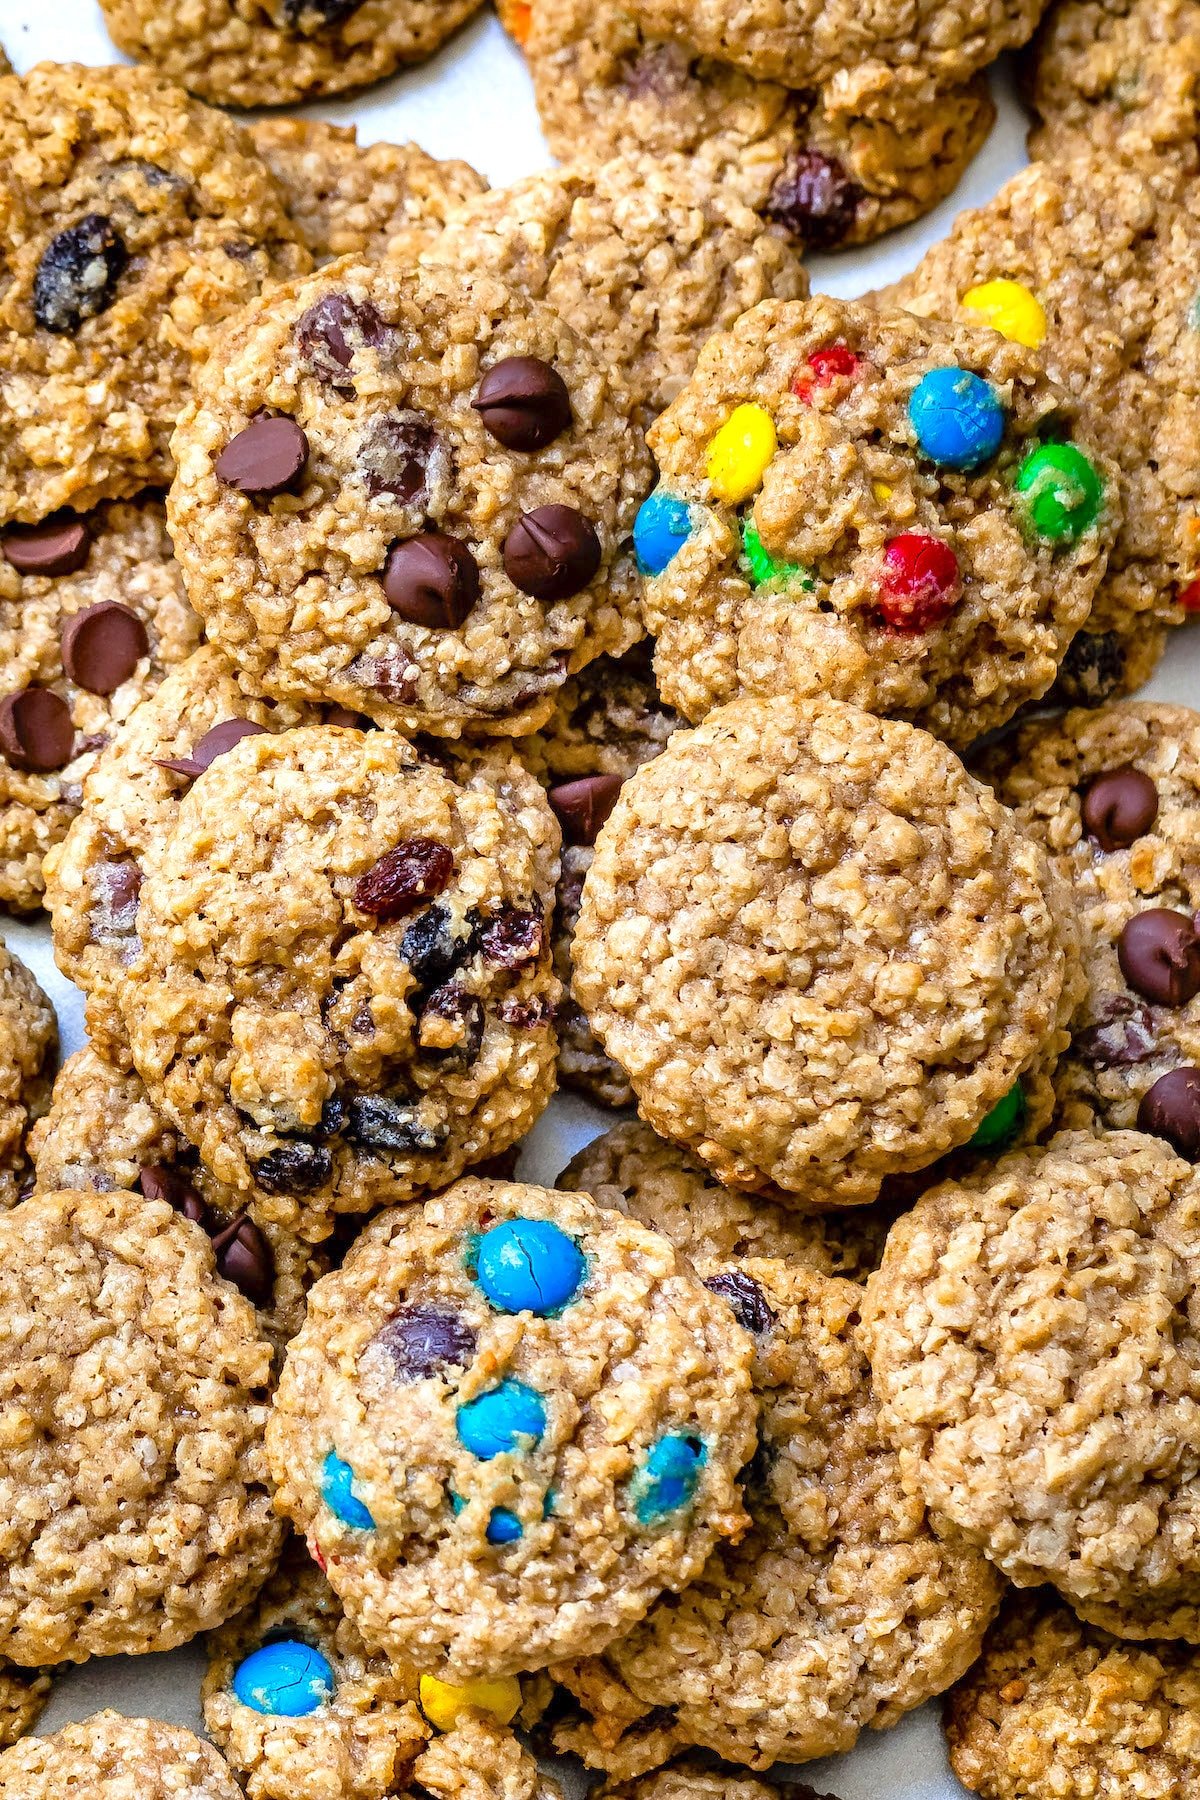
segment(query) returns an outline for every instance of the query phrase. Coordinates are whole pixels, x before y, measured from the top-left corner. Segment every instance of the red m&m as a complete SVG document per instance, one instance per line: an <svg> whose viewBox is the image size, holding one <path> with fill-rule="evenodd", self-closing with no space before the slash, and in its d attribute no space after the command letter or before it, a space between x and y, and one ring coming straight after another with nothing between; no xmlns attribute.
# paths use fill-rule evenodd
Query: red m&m
<svg viewBox="0 0 1200 1800"><path fill-rule="evenodd" d="M910 532L893 537L885 546L878 591L878 609L885 622L895 630L914 633L928 630L943 621L953 609L961 593L961 577L957 559L950 545L926 533Z"/></svg>

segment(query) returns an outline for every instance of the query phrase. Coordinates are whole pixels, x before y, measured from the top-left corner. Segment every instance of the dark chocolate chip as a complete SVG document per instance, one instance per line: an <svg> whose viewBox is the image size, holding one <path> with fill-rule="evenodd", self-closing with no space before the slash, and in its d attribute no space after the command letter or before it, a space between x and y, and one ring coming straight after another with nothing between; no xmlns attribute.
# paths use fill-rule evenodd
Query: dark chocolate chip
<svg viewBox="0 0 1200 1800"><path fill-rule="evenodd" d="M397 1380L414 1381L428 1377L447 1367L466 1367L475 1354L476 1339L474 1331L457 1313L433 1305L415 1303L398 1309L377 1333L373 1341L390 1357Z"/></svg>
<svg viewBox="0 0 1200 1800"><path fill-rule="evenodd" d="M473 954L474 944L471 932L455 932L453 916L445 906L433 904L407 927L401 941L400 956L411 970L420 990L429 991L440 986Z"/></svg>
<svg viewBox="0 0 1200 1800"><path fill-rule="evenodd" d="M383 572L383 591L391 609L408 622L439 630L455 629L465 621L480 597L479 568L469 547L458 538L440 532L425 532L392 545Z"/></svg>
<svg viewBox="0 0 1200 1800"><path fill-rule="evenodd" d="M709 1290L727 1300L737 1319L744 1329L757 1335L764 1335L775 1321L776 1316L767 1301L760 1285L741 1270L725 1270L707 1278L704 1284Z"/></svg>
<svg viewBox="0 0 1200 1800"><path fill-rule="evenodd" d="M121 936L135 930L142 879L141 868L132 860L101 862L96 866L92 879L92 929L96 932Z"/></svg>
<svg viewBox="0 0 1200 1800"><path fill-rule="evenodd" d="M1137 1121L1140 1130L1164 1139L1183 1157L1193 1162L1200 1161L1200 1068L1190 1065L1173 1069L1159 1078L1144 1095L1139 1106Z"/></svg>
<svg viewBox="0 0 1200 1800"><path fill-rule="evenodd" d="M408 704L416 698L419 669L409 648L403 644L395 644L378 656L354 658L347 670L348 678L363 688L381 695L393 703Z"/></svg>
<svg viewBox="0 0 1200 1800"><path fill-rule="evenodd" d="M193 748L190 756L170 759L161 759L157 765L192 779L204 772L211 764L245 738L266 733L266 728L247 719L232 719L219 722L202 735Z"/></svg>
<svg viewBox="0 0 1200 1800"><path fill-rule="evenodd" d="M356 881L353 891L354 906L382 921L392 920L412 913L424 902L444 892L455 871L454 857L447 846L425 837L415 837L401 843L386 853Z"/></svg>
<svg viewBox="0 0 1200 1800"><path fill-rule="evenodd" d="M319 300L300 317L294 329L299 352L320 382L335 387L352 388L348 373L356 351L365 348L381 348L388 339L389 331L382 317L370 302L354 300L347 294L330 294Z"/></svg>
<svg viewBox="0 0 1200 1800"><path fill-rule="evenodd" d="M1100 773L1088 785L1083 795L1081 808L1083 824L1089 835L1107 852L1130 846L1151 827L1158 814L1159 800L1157 789L1152 779L1141 770L1128 766Z"/></svg>
<svg viewBox="0 0 1200 1800"><path fill-rule="evenodd" d="M264 1305L271 1299L274 1283L274 1260L270 1245L257 1225L243 1213L213 1234L212 1243L218 1273L231 1282L249 1300L256 1305Z"/></svg>
<svg viewBox="0 0 1200 1800"><path fill-rule="evenodd" d="M572 417L569 393L559 373L548 363L533 356L512 356L495 363L482 378L473 403L490 435L508 449L527 452L544 448L570 426Z"/></svg>
<svg viewBox="0 0 1200 1800"><path fill-rule="evenodd" d="M1176 1008L1186 1005L1200 990L1200 937L1190 916L1168 908L1152 908L1135 915L1126 923L1118 940L1118 960L1125 979L1133 989L1155 1003Z"/></svg>
<svg viewBox="0 0 1200 1800"><path fill-rule="evenodd" d="M418 1036L422 1055L462 1068L470 1067L478 1059L485 1033L485 1012L481 1001L456 984L451 983L434 990L421 1009ZM444 1045L439 1043L438 1020L451 1026L455 1041Z"/></svg>
<svg viewBox="0 0 1200 1800"><path fill-rule="evenodd" d="M139 1173L139 1186L144 1197L153 1200L164 1200L175 1210L194 1223L206 1225L208 1210L201 1196L184 1173L167 1164L141 1165Z"/></svg>
<svg viewBox="0 0 1200 1800"><path fill-rule="evenodd" d="M45 773L61 769L71 760L74 749L74 729L68 705L58 694L48 688L30 687L6 696L0 703L0 751L12 765L28 772Z"/></svg>
<svg viewBox="0 0 1200 1800"><path fill-rule="evenodd" d="M488 918L480 918L477 929L477 942L485 960L494 966L515 970L537 961L542 952L545 938L545 924L542 912L504 905Z"/></svg>
<svg viewBox="0 0 1200 1800"><path fill-rule="evenodd" d="M33 526L11 526L0 537L0 549L11 566L25 576L59 577L79 571L87 562L91 544L88 520L71 515L61 515Z"/></svg>
<svg viewBox="0 0 1200 1800"><path fill-rule="evenodd" d="M596 774L556 785L549 790L548 799L562 826L567 842L590 846L610 814L623 784L617 775Z"/></svg>
<svg viewBox="0 0 1200 1800"><path fill-rule="evenodd" d="M118 602L101 602L75 613L67 620L61 635L61 651L64 670L69 679L88 691L106 696L111 694L134 674L141 659L150 652L149 636L144 623L132 609Z"/></svg>
<svg viewBox="0 0 1200 1800"><path fill-rule="evenodd" d="M295 420L285 416L264 415L255 419L232 439L215 459L214 467L219 480L247 496L267 498L293 488L304 471L309 453L308 438Z"/></svg>
<svg viewBox="0 0 1200 1800"><path fill-rule="evenodd" d="M775 179L763 210L767 218L781 225L809 248L820 250L835 248L844 242L854 225L863 189L849 177L840 161L808 148L795 151Z"/></svg>
<svg viewBox="0 0 1200 1800"><path fill-rule="evenodd" d="M74 333L84 321L100 314L113 302L117 282L128 261L126 249L110 218L93 212L55 236L46 247L36 269L33 290L33 311L38 326L59 335Z"/></svg>
<svg viewBox="0 0 1200 1800"><path fill-rule="evenodd" d="M360 443L358 455L368 493L373 496L390 495L405 505L428 499L428 468L438 443L437 434L430 420L417 414L375 418Z"/></svg>
<svg viewBox="0 0 1200 1800"><path fill-rule="evenodd" d="M1095 1068L1131 1066L1150 1059L1158 1052L1158 1042L1152 1010L1142 1002L1123 996L1115 996L1103 1007L1101 1015L1093 1024L1076 1031L1072 1043L1072 1053Z"/></svg>
<svg viewBox="0 0 1200 1800"><path fill-rule="evenodd" d="M264 1190L271 1193L293 1195L312 1194L327 1186L333 1175L333 1160L330 1151L325 1147L299 1140L282 1145L254 1164L255 1179Z"/></svg>
<svg viewBox="0 0 1200 1800"><path fill-rule="evenodd" d="M1053 697L1064 704L1098 705L1125 689L1126 650L1122 638L1116 632L1094 633L1080 631L1070 643L1060 666L1053 690Z"/></svg>
<svg viewBox="0 0 1200 1800"><path fill-rule="evenodd" d="M550 504L523 514L507 535L502 549L505 572L515 587L539 601L552 602L568 598L586 587L596 574L601 562L601 545L593 524L581 513L571 506Z"/></svg>
<svg viewBox="0 0 1200 1800"><path fill-rule="evenodd" d="M348 1107L346 1134L355 1144L374 1150L403 1154L432 1154L443 1146L449 1134L449 1126L432 1127L421 1122L415 1105L376 1095L363 1095L351 1100Z"/></svg>
<svg viewBox="0 0 1200 1800"><path fill-rule="evenodd" d="M372 729L372 721L364 714L342 706L334 704L324 708L324 722L328 725L346 729L367 730Z"/></svg>

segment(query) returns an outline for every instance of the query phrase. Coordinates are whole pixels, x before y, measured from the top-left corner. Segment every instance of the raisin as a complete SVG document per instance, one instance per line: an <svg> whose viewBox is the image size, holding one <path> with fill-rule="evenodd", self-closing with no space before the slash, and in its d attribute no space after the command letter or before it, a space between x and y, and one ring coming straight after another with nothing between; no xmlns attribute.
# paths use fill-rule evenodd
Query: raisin
<svg viewBox="0 0 1200 1800"><path fill-rule="evenodd" d="M333 1160L329 1149L304 1141L292 1141L269 1153L254 1165L255 1178L263 1189L271 1193L294 1195L312 1194L327 1186L333 1175Z"/></svg>
<svg viewBox="0 0 1200 1800"><path fill-rule="evenodd" d="M420 1015L420 1038L422 1054L459 1067L468 1067L478 1059L486 1027L482 1002L455 984L448 984L431 994ZM436 1029L427 1029L435 1021L443 1021L457 1029L457 1041L443 1048L436 1041ZM435 1041L426 1042L426 1032Z"/></svg>
<svg viewBox="0 0 1200 1800"><path fill-rule="evenodd" d="M704 1284L709 1290L727 1300L736 1318L744 1329L757 1335L767 1332L776 1318L757 1282L740 1270L726 1270L707 1278Z"/></svg>
<svg viewBox="0 0 1200 1800"><path fill-rule="evenodd" d="M356 908L383 921L393 920L415 911L422 902L443 892L454 874L455 866L453 855L447 846L425 837L415 837L404 841L386 853L354 884L353 898Z"/></svg>
<svg viewBox="0 0 1200 1800"><path fill-rule="evenodd" d="M61 336L75 332L84 321L98 315L114 301L116 283L128 260L126 249L110 219L100 214L90 214L51 239L37 266L33 292L33 310L38 325Z"/></svg>
<svg viewBox="0 0 1200 1800"><path fill-rule="evenodd" d="M540 910L525 909L503 904L492 916L478 920L477 940L485 960L490 964L510 970L515 970L537 961L542 952L545 934L544 918Z"/></svg>
<svg viewBox="0 0 1200 1800"><path fill-rule="evenodd" d="M775 180L763 209L768 218L781 225L808 247L816 250L831 249L843 243L852 229L863 190L850 179L840 162L806 147L793 152Z"/></svg>
<svg viewBox="0 0 1200 1800"><path fill-rule="evenodd" d="M430 1127L421 1121L414 1105L375 1095L363 1095L351 1100L348 1107L347 1136L355 1143L370 1149L402 1154L432 1154L442 1147L449 1134L448 1126Z"/></svg>
<svg viewBox="0 0 1200 1800"><path fill-rule="evenodd" d="M406 930L401 941L400 954L409 967L420 990L428 992L442 985L475 951L471 932L456 936L453 916L447 907L436 902L418 916Z"/></svg>

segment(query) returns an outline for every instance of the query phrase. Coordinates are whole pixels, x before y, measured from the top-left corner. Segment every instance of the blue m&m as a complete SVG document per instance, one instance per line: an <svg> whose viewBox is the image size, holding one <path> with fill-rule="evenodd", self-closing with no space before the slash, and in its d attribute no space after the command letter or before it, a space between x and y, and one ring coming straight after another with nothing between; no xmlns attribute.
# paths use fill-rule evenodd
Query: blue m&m
<svg viewBox="0 0 1200 1800"><path fill-rule="evenodd" d="M458 1435L463 1446L483 1461L540 1441L546 1426L545 1404L539 1394L523 1383L509 1379L459 1408L456 1422Z"/></svg>
<svg viewBox="0 0 1200 1800"><path fill-rule="evenodd" d="M921 450L930 460L953 470L972 470L994 456L1002 443L1005 424L1005 408L990 383L972 372L958 367L932 369L920 380L909 400L909 417Z"/></svg>
<svg viewBox="0 0 1200 1800"><path fill-rule="evenodd" d="M519 1519L513 1512L506 1508L497 1507L492 1510L486 1530L487 1541L494 1545L506 1545L519 1540L523 1534L523 1528Z"/></svg>
<svg viewBox="0 0 1200 1800"><path fill-rule="evenodd" d="M551 1221L516 1218L492 1226L478 1244L476 1272L479 1286L490 1303L499 1311L511 1313L526 1311L542 1317L555 1313L575 1297L586 1275L586 1262L574 1239Z"/></svg>
<svg viewBox="0 0 1200 1800"><path fill-rule="evenodd" d="M295 1718L306 1716L316 1711L331 1698L336 1684L332 1667L321 1653L301 1641L279 1640L264 1645L244 1660L235 1671L232 1681L233 1692L240 1703L261 1714Z"/></svg>
<svg viewBox="0 0 1200 1800"><path fill-rule="evenodd" d="M698 1485L705 1458L704 1446L696 1437L679 1433L670 1433L658 1440L651 1449L633 1484L635 1511L640 1524L649 1525L690 1505Z"/></svg>
<svg viewBox="0 0 1200 1800"><path fill-rule="evenodd" d="M372 1529L375 1522L369 1510L354 1492L354 1472L350 1465L331 1450L326 1456L322 1465L320 1484L322 1496L329 1510L343 1523L355 1529Z"/></svg>
<svg viewBox="0 0 1200 1800"><path fill-rule="evenodd" d="M655 489L641 506L635 520L633 536L638 568L646 575L658 575L665 569L686 541L691 531L690 509L684 501L661 487Z"/></svg>

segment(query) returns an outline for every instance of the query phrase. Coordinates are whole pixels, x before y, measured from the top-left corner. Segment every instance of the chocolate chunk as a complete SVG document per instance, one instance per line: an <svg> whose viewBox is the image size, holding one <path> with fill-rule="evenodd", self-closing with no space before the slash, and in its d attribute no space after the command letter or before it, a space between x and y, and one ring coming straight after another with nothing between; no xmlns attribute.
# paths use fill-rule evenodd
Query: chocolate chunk
<svg viewBox="0 0 1200 1800"><path fill-rule="evenodd" d="M461 1068L470 1067L478 1058L484 1038L485 1016L482 1002L457 984L451 983L434 990L420 1011L418 1038L422 1054ZM448 1036L454 1039L449 1044L439 1040Z"/></svg>
<svg viewBox="0 0 1200 1800"><path fill-rule="evenodd" d="M58 577L79 571L87 562L91 545L91 537L87 520L73 515L60 515L33 526L9 526L0 538L0 548L9 564L25 576Z"/></svg>
<svg viewBox="0 0 1200 1800"><path fill-rule="evenodd" d="M1118 960L1125 979L1133 989L1155 1003L1176 1008L1186 1005L1200 990L1200 937L1190 916L1168 908L1152 908L1135 915L1126 923L1118 940Z"/></svg>
<svg viewBox="0 0 1200 1800"><path fill-rule="evenodd" d="M1164 1139L1182 1156L1190 1161L1200 1161L1200 1068L1189 1065L1173 1069L1159 1078L1144 1095L1139 1107L1137 1123L1140 1130Z"/></svg>
<svg viewBox="0 0 1200 1800"><path fill-rule="evenodd" d="M380 348L387 342L390 332L382 317L370 302L354 300L347 294L330 294L320 299L300 317L294 328L298 350L311 369L316 379L329 386L352 390L353 384L348 375L355 352L364 348Z"/></svg>
<svg viewBox="0 0 1200 1800"><path fill-rule="evenodd" d="M247 496L267 498L293 488L303 473L309 454L308 438L296 421L286 416L261 415L235 436L215 458L214 469L221 481Z"/></svg>
<svg viewBox="0 0 1200 1800"><path fill-rule="evenodd" d="M159 760L159 766L193 779L206 770L216 760L245 738L266 733L266 728L247 719L233 719L219 722L202 735L188 757Z"/></svg>
<svg viewBox="0 0 1200 1800"><path fill-rule="evenodd" d="M444 891L455 871L454 857L447 846L425 837L415 837L403 842L384 854L354 885L352 902L361 911L373 915L382 922L411 914L420 904Z"/></svg>
<svg viewBox="0 0 1200 1800"><path fill-rule="evenodd" d="M1124 690L1125 683L1126 651L1120 635L1114 632L1096 634L1080 631L1072 640L1061 663L1052 694L1062 704L1096 706Z"/></svg>
<svg viewBox="0 0 1200 1800"><path fill-rule="evenodd" d="M1157 1053L1158 1043L1151 1009L1142 1002L1116 995L1104 1008L1096 1022L1077 1031L1072 1040L1072 1053L1095 1068L1131 1066L1150 1059Z"/></svg>
<svg viewBox="0 0 1200 1800"><path fill-rule="evenodd" d="M1087 833L1107 852L1130 846L1151 827L1158 814L1159 800L1157 789L1150 777L1138 769L1127 766L1099 774L1089 783L1083 795L1081 808L1082 820Z"/></svg>
<svg viewBox="0 0 1200 1800"><path fill-rule="evenodd" d="M490 435L508 449L530 452L545 447L570 426L572 417L569 393L559 373L548 363L533 356L512 356L495 363L482 378L473 403Z"/></svg>
<svg viewBox="0 0 1200 1800"><path fill-rule="evenodd" d="M264 1305L271 1299L274 1283L274 1260L270 1246L258 1226L242 1213L212 1235L212 1244L218 1273L231 1282L248 1300L257 1305Z"/></svg>
<svg viewBox="0 0 1200 1800"><path fill-rule="evenodd" d="M58 335L74 333L84 321L100 314L113 302L117 282L128 261L126 249L110 218L93 212L55 236L46 247L36 269L33 290L33 308L36 324Z"/></svg>
<svg viewBox="0 0 1200 1800"><path fill-rule="evenodd" d="M438 437L431 421L417 414L378 417L372 422L359 447L359 457L368 493L373 496L388 494L405 505L428 499L428 469L438 444Z"/></svg>
<svg viewBox="0 0 1200 1800"><path fill-rule="evenodd" d="M527 910L504 904L490 917L480 918L477 928L477 941L485 960L490 964L510 970L515 970L537 961L542 952L545 936L545 923L541 910Z"/></svg>
<svg viewBox="0 0 1200 1800"><path fill-rule="evenodd" d="M349 678L363 688L381 695L393 703L403 704L410 703L416 699L419 671L409 647L401 643L393 645L380 656L355 658L349 665L347 672Z"/></svg>
<svg viewBox="0 0 1200 1800"><path fill-rule="evenodd" d="M397 1380L413 1381L430 1376L447 1367L467 1367L474 1356L476 1343L475 1332L457 1313L433 1305L416 1303L399 1308L371 1340L389 1355Z"/></svg>
<svg viewBox="0 0 1200 1800"><path fill-rule="evenodd" d="M775 179L763 209L766 217L781 225L806 246L815 250L833 249L844 242L852 229L864 190L849 177L841 162L812 149L801 149L793 153Z"/></svg>
<svg viewBox="0 0 1200 1800"><path fill-rule="evenodd" d="M709 1290L727 1300L737 1319L744 1329L757 1335L764 1335L775 1321L775 1314L769 1305L759 1284L741 1270L725 1270L707 1278L704 1283Z"/></svg>
<svg viewBox="0 0 1200 1800"><path fill-rule="evenodd" d="M71 760L74 749L74 729L69 708L61 696L48 688L29 687L6 696L0 703L0 751L13 766L29 772L45 773L61 769Z"/></svg>
<svg viewBox="0 0 1200 1800"><path fill-rule="evenodd" d="M92 878L92 928L94 932L123 936L133 932L136 924L142 877L141 868L131 860L98 863Z"/></svg>
<svg viewBox="0 0 1200 1800"><path fill-rule="evenodd" d="M445 906L433 904L408 926L401 941L400 956L407 963L420 989L426 992L439 987L473 954L475 946L470 931L455 933L453 916Z"/></svg>
<svg viewBox="0 0 1200 1800"><path fill-rule="evenodd" d="M144 623L133 610L118 602L101 602L75 613L67 620L61 635L61 651L64 670L68 678L91 693L110 695L135 673L140 659L150 652L149 636Z"/></svg>
<svg viewBox="0 0 1200 1800"><path fill-rule="evenodd" d="M271 1193L290 1195L312 1194L327 1186L333 1175L333 1160L330 1151L322 1146L298 1140L281 1146L254 1164L255 1178L264 1190Z"/></svg>
<svg viewBox="0 0 1200 1800"><path fill-rule="evenodd" d="M581 845L592 845L600 828L611 813L622 785L621 779L616 775L596 774L556 785L549 790L548 799L560 822L568 842Z"/></svg>
<svg viewBox="0 0 1200 1800"><path fill-rule="evenodd" d="M334 704L326 707L324 711L324 722L329 725L341 728L363 730L372 729L372 721L364 714L342 706Z"/></svg>
<svg viewBox="0 0 1200 1800"><path fill-rule="evenodd" d="M550 504L523 514L507 535L503 547L503 561L506 574L515 587L539 601L550 602L566 599L586 587L599 569L602 553L599 539L592 523L572 506Z"/></svg>
<svg viewBox="0 0 1200 1800"><path fill-rule="evenodd" d="M362 1095L349 1102L346 1132L351 1141L369 1149L401 1154L432 1154L441 1148L449 1135L449 1126L430 1127L421 1121L415 1105L376 1095Z"/></svg>
<svg viewBox="0 0 1200 1800"><path fill-rule="evenodd" d="M439 630L455 629L465 621L480 597L479 568L469 547L461 539L439 532L425 532L393 545L385 563L382 586L390 608L408 622Z"/></svg>
<svg viewBox="0 0 1200 1800"><path fill-rule="evenodd" d="M151 1200L164 1200L177 1212L194 1223L206 1225L208 1210L200 1194L182 1172L167 1164L141 1165L139 1173L139 1187L144 1197Z"/></svg>

